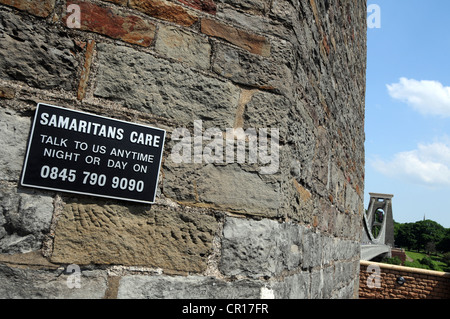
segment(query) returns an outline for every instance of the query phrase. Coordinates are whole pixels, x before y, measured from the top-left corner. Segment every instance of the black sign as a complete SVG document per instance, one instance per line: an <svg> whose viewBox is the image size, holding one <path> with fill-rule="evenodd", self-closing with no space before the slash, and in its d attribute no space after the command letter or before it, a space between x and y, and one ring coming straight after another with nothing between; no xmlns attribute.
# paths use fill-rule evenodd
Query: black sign
<svg viewBox="0 0 450 319"><path fill-rule="evenodd" d="M95 115L50 105L39 103L37 108L25 161L21 184L25 186L60 191L147 203L154 203L162 155L165 139L165 130Z"/></svg>

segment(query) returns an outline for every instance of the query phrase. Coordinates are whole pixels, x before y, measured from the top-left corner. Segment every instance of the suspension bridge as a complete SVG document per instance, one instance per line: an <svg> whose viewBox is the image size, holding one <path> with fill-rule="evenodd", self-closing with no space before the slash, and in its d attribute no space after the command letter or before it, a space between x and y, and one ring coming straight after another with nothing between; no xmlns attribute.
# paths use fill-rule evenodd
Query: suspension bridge
<svg viewBox="0 0 450 319"><path fill-rule="evenodd" d="M363 231L361 243L361 260L372 260L386 256L391 257L391 248L394 247L394 227L392 209L392 201L393 195L376 193L369 193L370 197L370 200L368 208L363 217Z"/></svg>

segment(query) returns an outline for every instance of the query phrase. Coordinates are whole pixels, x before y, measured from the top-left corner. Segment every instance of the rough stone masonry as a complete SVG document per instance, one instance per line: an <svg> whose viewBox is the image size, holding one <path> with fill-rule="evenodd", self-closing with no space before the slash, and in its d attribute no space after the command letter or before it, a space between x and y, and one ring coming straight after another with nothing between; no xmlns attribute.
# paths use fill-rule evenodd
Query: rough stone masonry
<svg viewBox="0 0 450 319"><path fill-rule="evenodd" d="M0 0L0 196L0 298L353 298L358 296L360 242L364 185L364 111L366 48L366 1L354 0L85 0L45 0L41 1ZM21 187L20 178L35 108L41 102L165 129L167 133L156 203L152 205ZM195 120L202 120L203 129L275 128L279 129L279 168L274 174L261 174L256 163L174 162L171 154L176 142L171 136L175 129L184 128L193 134Z"/></svg>

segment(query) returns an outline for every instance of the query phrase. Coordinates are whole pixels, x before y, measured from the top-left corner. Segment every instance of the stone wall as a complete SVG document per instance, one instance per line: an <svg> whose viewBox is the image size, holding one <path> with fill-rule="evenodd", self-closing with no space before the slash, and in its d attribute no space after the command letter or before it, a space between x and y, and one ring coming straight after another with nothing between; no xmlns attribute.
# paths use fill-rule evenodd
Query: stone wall
<svg viewBox="0 0 450 319"><path fill-rule="evenodd" d="M0 0L0 145L3 152L0 158L0 298L352 298L358 295L359 254L364 188L364 106L366 51L366 1L285 0L135 0L45 1ZM60 106L165 129L167 133L156 203L148 205L22 187L19 183L31 124L38 102ZM188 156L192 161L179 161L173 156L180 140L176 134L183 128L192 135L212 128L220 134L235 129L267 131L272 161L259 157L257 162L232 160L223 162L223 153L209 161ZM207 139L199 143L206 150ZM194 137L192 148L199 146Z"/></svg>
<svg viewBox="0 0 450 319"><path fill-rule="evenodd" d="M394 265L361 261L361 266L359 295L361 299L450 299L450 273ZM396 282L398 277L403 277L405 281L403 285Z"/></svg>

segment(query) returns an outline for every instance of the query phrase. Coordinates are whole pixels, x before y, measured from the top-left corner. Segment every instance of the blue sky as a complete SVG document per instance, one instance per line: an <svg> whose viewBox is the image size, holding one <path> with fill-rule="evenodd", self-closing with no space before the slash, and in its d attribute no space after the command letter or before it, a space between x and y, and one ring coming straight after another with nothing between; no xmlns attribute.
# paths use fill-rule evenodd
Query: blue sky
<svg viewBox="0 0 450 319"><path fill-rule="evenodd" d="M403 223L422 220L424 216L439 223L445 227L450 229L450 31L450 0L369 0L368 4L375 4L379 6L381 19L380 28L368 28L368 53L365 126L366 140L365 208L368 208L369 192L394 194L393 203L394 220Z"/></svg>

